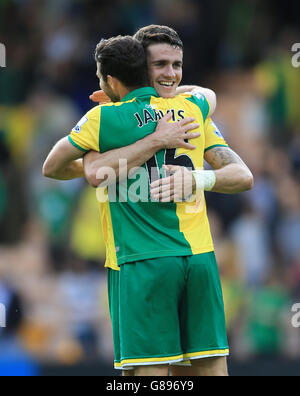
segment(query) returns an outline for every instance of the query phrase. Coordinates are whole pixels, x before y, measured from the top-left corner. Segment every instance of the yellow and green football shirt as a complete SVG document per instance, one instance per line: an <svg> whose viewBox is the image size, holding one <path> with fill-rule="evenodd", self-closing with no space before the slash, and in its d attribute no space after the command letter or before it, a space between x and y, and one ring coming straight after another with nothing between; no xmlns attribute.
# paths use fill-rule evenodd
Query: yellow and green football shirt
<svg viewBox="0 0 300 396"><path fill-rule="evenodd" d="M210 252L214 250L206 209L204 194L201 200L196 202L168 203L151 202L149 190L149 185L155 178L164 176L162 169L163 164L171 164L185 166L192 169L204 169L204 152L216 146L228 146L213 122L208 116L210 106L203 95L195 96L188 94L180 95L174 98L160 98L153 88L148 87L136 90L130 93L119 103L97 106L87 113L72 131L69 137L70 142L76 147L85 152L92 150L102 153L129 145L147 136L155 131L158 120L168 112L172 113L172 123L187 117L194 117L200 126L198 131L202 134L199 138L193 140L196 150L177 149L171 150L161 150L141 168L148 177L143 185L143 195L136 187L138 181L141 186L142 175L138 171L135 177L129 177L126 182L118 183L113 200L109 193L109 201L100 204L103 232L107 249L107 259L106 266L115 269L121 264L148 259L163 257L186 256Z"/></svg>

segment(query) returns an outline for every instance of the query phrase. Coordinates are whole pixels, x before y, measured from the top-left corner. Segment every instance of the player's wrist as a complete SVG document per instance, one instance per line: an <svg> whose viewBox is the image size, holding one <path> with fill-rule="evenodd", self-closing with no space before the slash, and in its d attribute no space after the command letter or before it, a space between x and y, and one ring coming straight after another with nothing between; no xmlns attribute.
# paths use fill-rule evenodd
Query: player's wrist
<svg viewBox="0 0 300 396"><path fill-rule="evenodd" d="M192 172L195 182L195 188L196 192L203 191L211 191L214 187L216 183L216 175L214 171L208 170L197 170Z"/></svg>
<svg viewBox="0 0 300 396"><path fill-rule="evenodd" d="M149 138L151 141L151 147L157 152L163 149L167 149L168 143L163 134L158 131L157 131L150 135L149 134Z"/></svg>

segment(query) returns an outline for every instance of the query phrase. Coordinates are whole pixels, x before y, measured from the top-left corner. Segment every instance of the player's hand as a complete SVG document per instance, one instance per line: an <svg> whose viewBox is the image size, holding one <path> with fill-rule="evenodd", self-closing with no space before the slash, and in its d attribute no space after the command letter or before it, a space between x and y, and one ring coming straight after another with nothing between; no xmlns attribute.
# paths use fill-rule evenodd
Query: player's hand
<svg viewBox="0 0 300 396"><path fill-rule="evenodd" d="M195 200L195 196L193 195L193 191L196 187L195 180L191 171L184 167L171 165L164 165L163 167L169 175L162 179L156 181L151 184L150 189L150 193L152 198L161 202L181 202L188 201L190 202Z"/></svg>
<svg viewBox="0 0 300 396"><path fill-rule="evenodd" d="M196 147L188 142L188 140L197 138L202 135L196 132L190 133L192 131L199 128L199 124L193 123L196 119L189 117L174 123L168 122L172 119L172 114L168 113L159 121L156 130L153 134L155 138L159 139L160 144L162 149L166 149L183 148L191 150L194 150Z"/></svg>
<svg viewBox="0 0 300 396"><path fill-rule="evenodd" d="M90 100L96 103L103 104L110 103L111 101L109 97L103 92L105 91L100 90L99 91L95 91L92 95L89 96Z"/></svg>

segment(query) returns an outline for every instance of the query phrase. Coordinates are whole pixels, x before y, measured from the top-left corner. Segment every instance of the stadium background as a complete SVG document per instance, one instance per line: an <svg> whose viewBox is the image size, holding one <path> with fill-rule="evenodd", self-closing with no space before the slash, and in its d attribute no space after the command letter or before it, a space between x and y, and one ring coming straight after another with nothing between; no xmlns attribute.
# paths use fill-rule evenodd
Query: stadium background
<svg viewBox="0 0 300 396"><path fill-rule="evenodd" d="M0 301L7 306L7 327L0 330L0 374L31 375L114 375L111 365L113 353L106 295L106 279L103 264L105 254L95 193L83 180L62 183L47 180L41 176L42 163L53 144L68 132L92 105L87 97L98 87L93 56L94 48L100 39L119 34L133 34L139 27L152 23L169 25L178 30L185 44L184 84L194 83L214 89L218 96L218 107L214 119L230 144L245 160L255 174L256 184L253 191L237 196L207 195L210 219L222 278L232 356L229 361L231 375L299 375L300 359L300 328L293 328L291 306L300 301L300 193L299 189L300 163L300 68L292 67L292 44L300 41L300 1L289 1L286 8L283 1L233 0L226 1L170 0L139 1L135 0L0 0L0 42L6 45L8 67L0 69Z"/></svg>

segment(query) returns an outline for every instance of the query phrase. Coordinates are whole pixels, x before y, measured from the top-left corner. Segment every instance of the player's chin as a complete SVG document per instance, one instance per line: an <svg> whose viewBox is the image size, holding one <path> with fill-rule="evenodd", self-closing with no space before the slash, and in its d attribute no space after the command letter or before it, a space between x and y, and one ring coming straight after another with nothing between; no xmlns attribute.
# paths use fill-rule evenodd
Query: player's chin
<svg viewBox="0 0 300 396"><path fill-rule="evenodd" d="M156 90L159 95L160 96L164 98L171 98L177 95L176 94L177 85L175 85L171 87L166 87L159 84L156 84Z"/></svg>

